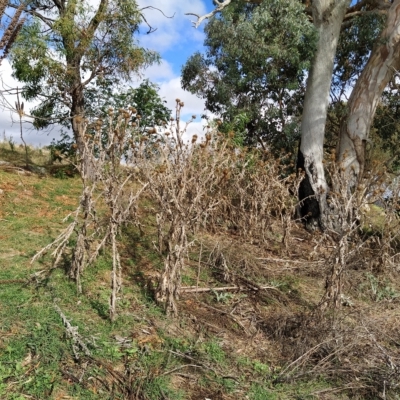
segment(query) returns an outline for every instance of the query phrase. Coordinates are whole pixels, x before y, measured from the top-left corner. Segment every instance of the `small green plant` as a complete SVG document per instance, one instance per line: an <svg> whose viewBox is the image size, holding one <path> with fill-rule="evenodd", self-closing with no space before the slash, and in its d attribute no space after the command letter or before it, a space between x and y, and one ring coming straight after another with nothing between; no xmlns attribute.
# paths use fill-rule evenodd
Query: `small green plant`
<svg viewBox="0 0 400 400"><path fill-rule="evenodd" d="M214 290L212 290L212 292L215 296L217 302L226 304L227 303L235 297L235 295L231 293L227 292L218 292Z"/></svg>
<svg viewBox="0 0 400 400"><path fill-rule="evenodd" d="M183 400L184 398L182 392L174 390L170 387L168 379L165 377L156 377L156 378L144 382L142 392L144 396L143 398L148 399L154 400L169 399Z"/></svg>
<svg viewBox="0 0 400 400"><path fill-rule="evenodd" d="M102 345L104 346L106 355L111 359L114 360L120 360L124 355L124 353L123 353L118 345L109 343L110 342L103 342Z"/></svg>
<svg viewBox="0 0 400 400"><path fill-rule="evenodd" d="M222 386L224 391L228 393L232 393L235 389L237 385L236 381L235 380L228 377L223 377L225 378L221 378L217 379L217 383L219 380L220 385Z"/></svg>
<svg viewBox="0 0 400 400"><path fill-rule="evenodd" d="M204 344L204 350L210 360L218 364L224 364L226 361L226 355L224 351L220 346L220 345L217 341L213 340Z"/></svg>
<svg viewBox="0 0 400 400"><path fill-rule="evenodd" d="M386 281L382 282L376 277L370 273L366 273L366 277L368 281L368 285L370 290L372 294L373 301L379 302L383 300L392 300L399 297L399 293L397 293L391 285Z"/></svg>
<svg viewBox="0 0 400 400"><path fill-rule="evenodd" d="M260 362L256 360L257 361L254 361L253 367L255 372L265 374L269 372L270 370L269 366L266 364Z"/></svg>
<svg viewBox="0 0 400 400"><path fill-rule="evenodd" d="M194 285L196 284L196 280L189 276L183 275L182 278L182 284L185 285L189 285L187 286Z"/></svg>

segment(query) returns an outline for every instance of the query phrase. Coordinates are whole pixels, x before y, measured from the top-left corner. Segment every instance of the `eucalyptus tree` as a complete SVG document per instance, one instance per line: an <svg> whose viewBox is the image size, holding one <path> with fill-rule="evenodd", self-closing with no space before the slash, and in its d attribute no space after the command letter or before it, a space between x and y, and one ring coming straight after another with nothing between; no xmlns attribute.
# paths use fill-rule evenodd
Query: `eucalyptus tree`
<svg viewBox="0 0 400 400"><path fill-rule="evenodd" d="M116 87L113 79L107 79L103 78L95 85L88 85L85 91L85 102L88 106L85 110L85 115L92 123L88 124L87 133L94 135L97 128L97 124L109 121L110 115L117 115L122 112L129 111L131 115L129 121L137 127L135 131L140 135L154 130L161 131L171 117L171 111L166 105L166 101L160 97L158 85L146 79L137 87ZM51 148L56 155L55 159L60 159L61 155L67 157L71 157L75 155L74 142L68 134L64 130L59 141L52 140ZM60 123L68 128L70 127L70 119L65 117L62 110L57 110L61 113L56 114L56 110L53 110L53 115L60 120ZM108 142L109 124L104 123L102 139L104 144ZM160 136L150 134L148 143L154 142ZM44 122L47 123L47 120L37 119L35 122L38 127ZM115 118L114 124L118 124L118 118Z"/></svg>
<svg viewBox="0 0 400 400"><path fill-rule="evenodd" d="M400 67L400 0L393 0L388 12L385 27L375 44L368 60L353 89L347 105L348 115L341 124L339 150L339 159L342 163L353 187L361 180L365 166L365 150L376 109L384 91L388 84Z"/></svg>
<svg viewBox="0 0 400 400"><path fill-rule="evenodd" d="M326 210L326 196L328 189L323 166L325 129L334 62L341 26L345 16L346 10L350 5L350 0L319 0L311 2L311 11L313 23L317 30L319 38L315 55L308 77L301 126L301 141L298 158L298 167L305 170L305 178L300 182L299 195L301 201L303 199L302 216L307 218L312 225L324 225L324 217Z"/></svg>
<svg viewBox="0 0 400 400"><path fill-rule="evenodd" d="M325 216L327 212L326 197L328 189L323 166L325 130L336 50L342 30L352 24L358 16L374 13L379 14L385 14L392 3L384 0L312 0L302 2L304 6L304 11L310 18L318 34L318 39L315 52L308 75L302 115L301 130L301 142L298 158L298 167L304 169L305 176L300 185L299 196L302 201L302 214L314 227L318 222L323 228L325 221ZM193 26L198 27L204 20L209 19L240 0L214 1L216 8L208 14L200 16L195 14L196 20ZM248 0L247 2L261 7L267 0ZM351 142L342 141L342 146L351 148ZM274 4L279 4L280 0L270 1ZM276 20L276 24L280 24L280 20ZM365 96L364 101L369 101ZM287 28L282 26L282 30ZM269 54L265 54L266 59Z"/></svg>
<svg viewBox="0 0 400 400"><path fill-rule="evenodd" d="M0 51L2 51L0 58L0 66L3 59L7 57L16 38L19 32L24 24L26 20L24 13L28 3L24 1L20 1L13 3L14 12L12 16L8 16L7 9L9 4L8 0L0 0L0 18L2 29L2 33L0 36Z"/></svg>
<svg viewBox="0 0 400 400"><path fill-rule="evenodd" d="M219 129L233 129L238 133L243 133L247 144L266 141L274 149L293 147L293 141L296 131L294 121L301 111L301 104L304 93L304 76L312 58L317 38L316 33L301 4L290 0L265 0L259 6L245 1L238 1L225 8L218 17L212 18L205 28L206 38L205 42L206 54L197 53L190 57L182 70L182 87L206 99L206 108L221 117L223 122Z"/></svg>
<svg viewBox="0 0 400 400"><path fill-rule="evenodd" d="M101 111L104 116L110 108L117 110L123 108L134 107L136 112L132 114L131 122L136 124L140 132L144 132L156 128L162 127L168 123L172 115L172 111L166 106L167 101L159 96L159 86L146 78L137 88L132 87L115 93L110 92L101 107Z"/></svg>
<svg viewBox="0 0 400 400"><path fill-rule="evenodd" d="M23 88L23 96L28 100L37 99L41 102L32 112L36 119L36 126L41 127L53 122L59 122L64 118L69 118L78 150L84 147L84 131L86 112L91 106L87 101L85 94L90 85L100 84L107 77L115 80L128 79L143 67L158 60L158 55L139 46L135 37L143 17L135 0L100 0L99 4L94 8L88 0L34 0L27 6L27 12L30 16L29 23L24 26L17 39L11 54L14 76L25 84Z"/></svg>

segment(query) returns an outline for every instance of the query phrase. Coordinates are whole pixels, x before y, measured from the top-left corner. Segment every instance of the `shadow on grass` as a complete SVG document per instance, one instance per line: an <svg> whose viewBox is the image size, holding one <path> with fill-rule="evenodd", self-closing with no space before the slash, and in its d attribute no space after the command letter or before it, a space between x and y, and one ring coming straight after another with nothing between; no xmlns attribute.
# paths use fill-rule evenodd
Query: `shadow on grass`
<svg viewBox="0 0 400 400"><path fill-rule="evenodd" d="M109 306L103 303L98 300L93 299L89 299L89 302L92 308L96 311L100 318L104 319L105 320L109 320Z"/></svg>

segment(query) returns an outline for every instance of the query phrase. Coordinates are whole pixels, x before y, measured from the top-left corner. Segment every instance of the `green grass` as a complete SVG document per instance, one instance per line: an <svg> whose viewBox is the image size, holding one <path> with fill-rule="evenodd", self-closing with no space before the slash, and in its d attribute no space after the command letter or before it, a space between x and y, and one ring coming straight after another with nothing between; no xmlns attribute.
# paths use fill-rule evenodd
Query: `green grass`
<svg viewBox="0 0 400 400"><path fill-rule="evenodd" d="M273 400L277 399L277 395L273 393L273 392L258 384L252 384L251 388L248 394L249 399L252 400Z"/></svg>
<svg viewBox="0 0 400 400"><path fill-rule="evenodd" d="M48 177L18 175L0 170L1 206L0 243L0 340L0 398L6 400L30 397L38 399L52 399L63 393L77 399L109 399L112 391L117 393L115 398L124 398L127 388L114 389L115 383L99 384L99 380L112 380L102 367L101 362L119 363L122 369L129 363L131 368L144 373L139 380L130 382L148 399L183 398L181 392L170 387L170 375L162 376L160 370L167 368L173 368L177 361L167 352L133 344L130 348L122 348L115 339L115 335L128 336L143 325L138 317L132 313L132 301L141 296L141 288L137 285L126 288L119 309L120 317L112 325L108 319L110 259L105 253L82 276L83 295L77 295L76 284L67 277L63 269L50 270L51 260L48 255L31 266L30 260L35 253L53 240L67 225L62 219L77 207L80 193L80 180L76 178L67 180ZM54 302L58 305L86 343L96 361L88 361L84 353L78 348L79 361L75 357L72 340L69 336L61 318L54 308ZM142 306L149 315L163 316L153 303L147 304L145 300ZM89 363L82 383L75 382L74 377L79 376L82 368L81 362ZM28 283L30 275L42 270L40 281ZM140 258L145 257L145 248L140 251Z"/></svg>

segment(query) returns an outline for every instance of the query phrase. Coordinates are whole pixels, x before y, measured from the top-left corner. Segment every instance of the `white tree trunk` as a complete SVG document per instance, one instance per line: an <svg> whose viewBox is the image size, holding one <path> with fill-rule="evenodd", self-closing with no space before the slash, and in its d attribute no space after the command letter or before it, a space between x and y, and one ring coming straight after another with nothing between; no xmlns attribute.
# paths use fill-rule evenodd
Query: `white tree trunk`
<svg viewBox="0 0 400 400"><path fill-rule="evenodd" d="M395 72L400 66L400 0L394 0L388 12L388 17L385 28L372 51L370 57L353 90L348 103L348 117L342 124L340 132L340 141L338 151L338 159L342 164L348 177L350 185L354 187L363 175L365 163L365 149L370 129L375 113L377 105L385 88Z"/></svg>
<svg viewBox="0 0 400 400"><path fill-rule="evenodd" d="M313 20L319 34L317 49L307 83L301 127L301 145L299 151L299 161L305 165L297 165L305 170L306 174L300 188L300 200L306 199L301 203L301 214L314 224L318 220L323 223L326 200L327 185L323 165L323 147L328 104L335 56L342 22L351 0L314 0L312 4Z"/></svg>

